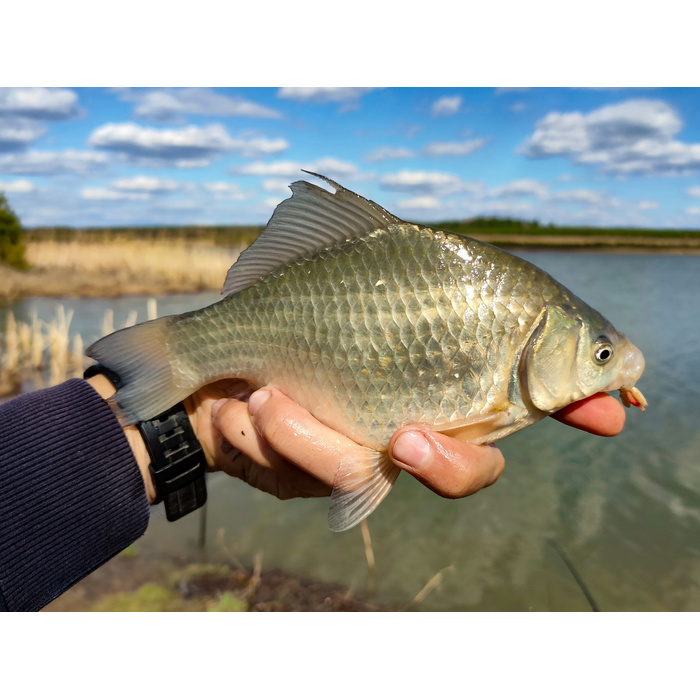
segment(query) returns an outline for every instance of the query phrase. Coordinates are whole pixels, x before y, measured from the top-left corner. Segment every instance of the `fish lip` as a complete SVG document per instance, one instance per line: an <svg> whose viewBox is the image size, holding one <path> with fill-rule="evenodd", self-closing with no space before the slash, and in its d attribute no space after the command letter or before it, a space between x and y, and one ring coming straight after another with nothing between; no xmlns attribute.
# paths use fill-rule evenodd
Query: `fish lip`
<svg viewBox="0 0 700 700"><path fill-rule="evenodd" d="M604 391L623 390L632 390L643 373L645 366L645 360L640 350L629 342L620 372L617 376Z"/></svg>

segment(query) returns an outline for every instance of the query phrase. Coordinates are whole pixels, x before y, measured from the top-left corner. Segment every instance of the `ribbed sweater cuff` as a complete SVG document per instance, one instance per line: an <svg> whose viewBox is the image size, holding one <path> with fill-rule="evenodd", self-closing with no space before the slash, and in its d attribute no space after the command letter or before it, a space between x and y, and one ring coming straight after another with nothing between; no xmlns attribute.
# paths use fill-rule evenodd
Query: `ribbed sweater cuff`
<svg viewBox="0 0 700 700"><path fill-rule="evenodd" d="M142 477L123 431L109 407L87 382L75 378L53 388L26 394L0 406L0 608L19 611L38 610L140 537L148 526L149 508Z"/></svg>

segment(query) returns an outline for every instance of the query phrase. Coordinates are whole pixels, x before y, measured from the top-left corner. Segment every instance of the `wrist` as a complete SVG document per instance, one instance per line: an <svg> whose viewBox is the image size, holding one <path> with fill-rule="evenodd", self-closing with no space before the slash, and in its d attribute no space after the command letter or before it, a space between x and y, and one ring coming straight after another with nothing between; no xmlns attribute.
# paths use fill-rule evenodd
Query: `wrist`
<svg viewBox="0 0 700 700"><path fill-rule="evenodd" d="M124 427L124 433L128 443L132 450L142 476L149 504L153 504L157 496L155 487L150 472L149 467L151 459L143 439L137 427L132 425ZM86 380L103 399L107 399L114 394L115 388L105 375L101 374L97 374Z"/></svg>

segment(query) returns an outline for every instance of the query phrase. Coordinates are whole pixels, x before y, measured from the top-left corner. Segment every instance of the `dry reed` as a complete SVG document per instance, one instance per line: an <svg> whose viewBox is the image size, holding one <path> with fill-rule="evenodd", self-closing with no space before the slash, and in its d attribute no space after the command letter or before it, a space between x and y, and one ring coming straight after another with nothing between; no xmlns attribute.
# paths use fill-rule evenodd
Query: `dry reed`
<svg viewBox="0 0 700 700"><path fill-rule="evenodd" d="M79 332L71 334L70 327L74 313L58 304L54 318L47 322L39 320L35 313L29 322L17 321L12 311L7 316L4 332L0 332L0 396L17 393L23 380L32 379L35 387L54 386L72 377L81 376L83 369L91 361L84 355L84 342ZM113 309L106 309L101 328L103 336L115 331ZM147 305L148 319L157 318L157 304L155 299L149 299ZM137 320L137 312L133 310L129 314L123 327L133 326Z"/></svg>
<svg viewBox="0 0 700 700"><path fill-rule="evenodd" d="M373 596L376 583L376 571L374 553L370 535L369 527L366 519L361 522L360 527L363 540L364 548L368 569L368 573L367 590L366 595L368 600L371 600Z"/></svg>
<svg viewBox="0 0 700 700"><path fill-rule="evenodd" d="M76 241L62 242L61 241L31 241L27 247L27 260L34 268L57 270L79 275L116 273L136 279L143 278L172 283L182 283L187 290L193 287L217 289L222 286L227 271L241 250L205 244L193 244L182 241L148 241L120 240L95 243Z"/></svg>

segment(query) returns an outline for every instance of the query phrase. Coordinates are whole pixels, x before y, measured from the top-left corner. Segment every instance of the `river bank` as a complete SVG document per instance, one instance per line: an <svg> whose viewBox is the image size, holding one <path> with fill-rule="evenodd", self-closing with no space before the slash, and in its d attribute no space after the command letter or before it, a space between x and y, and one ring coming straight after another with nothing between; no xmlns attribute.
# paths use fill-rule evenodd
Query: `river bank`
<svg viewBox="0 0 700 700"><path fill-rule="evenodd" d="M128 239L99 241L89 240L30 240L26 247L27 270L18 270L5 265L0 266L0 303L35 296L92 297L110 297L130 295L156 295L216 290L221 288L228 268L237 258L243 247L216 245L206 242L197 243L185 240L163 240L141 241Z"/></svg>
<svg viewBox="0 0 700 700"><path fill-rule="evenodd" d="M33 297L109 297L142 295L149 296L206 291L218 291L221 287L226 274L224 270L219 280L210 282L187 275L167 278L154 272L133 272L126 268L89 271L85 270L75 271L67 270L63 267L35 267L26 271L20 271L4 266L0 266L0 303L8 304L18 299Z"/></svg>
<svg viewBox="0 0 700 700"><path fill-rule="evenodd" d="M129 548L77 584L45 608L46 612L336 612L357 612L389 610L377 606L357 593L339 584L306 577L278 569L264 570L260 556L251 570L229 563L192 563L169 559L156 560L141 554L137 545Z"/></svg>

